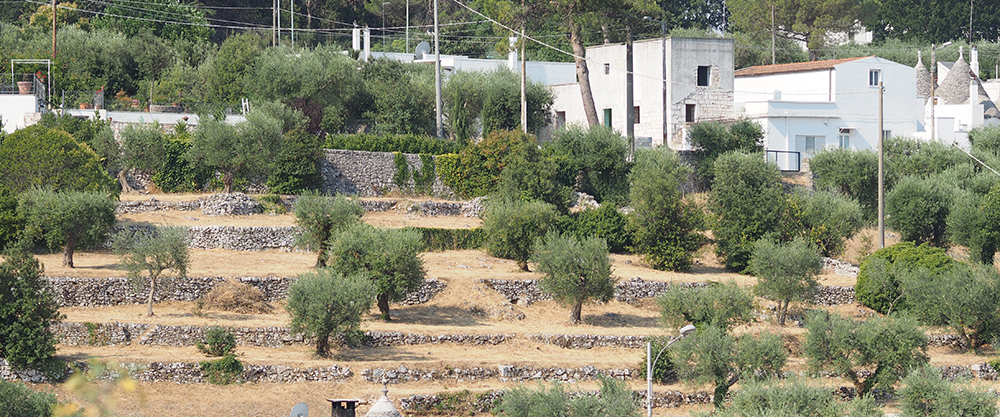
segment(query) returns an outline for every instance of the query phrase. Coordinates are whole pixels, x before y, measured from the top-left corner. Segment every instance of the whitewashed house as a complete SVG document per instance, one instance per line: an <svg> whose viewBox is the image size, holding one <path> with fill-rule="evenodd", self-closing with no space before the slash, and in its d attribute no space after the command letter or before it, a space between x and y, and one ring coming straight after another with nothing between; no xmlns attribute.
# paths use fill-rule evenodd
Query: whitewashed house
<svg viewBox="0 0 1000 417"><path fill-rule="evenodd" d="M633 42L633 104L635 111L634 130L638 146L657 146L665 143L675 150L691 148L686 139L687 127L698 122L714 120L730 120L733 116L733 39L715 38L657 38ZM600 123L626 133L626 49L624 44L606 44L587 47L586 54L595 106ZM553 109L556 113L556 125L561 126L569 123L586 124L579 84L572 83L552 86L555 99ZM666 67L664 72L664 49L666 53Z"/></svg>
<svg viewBox="0 0 1000 417"><path fill-rule="evenodd" d="M884 85L883 108L883 136L912 135L925 131L924 100L917 92L916 69L877 57L876 56L751 67L735 71L734 94L738 116L747 117L760 123L764 127L766 156L784 170L796 171L801 169L815 153L827 148L878 149L879 81Z"/></svg>
<svg viewBox="0 0 1000 417"><path fill-rule="evenodd" d="M938 141L949 144L953 143L967 149L969 148L968 133L971 129L984 125L1000 125L1000 111L979 78L979 67L978 52L974 46L971 52L971 62L967 64L964 58L964 50L960 50L959 58L956 62L937 63L939 84L934 85L934 105L930 99L925 101L925 116L927 123L932 125L938 133L932 137ZM918 90L930 92L932 80L929 72L924 67L921 59L917 64L916 70L921 74L928 73L928 75L918 77ZM932 138L929 132L921 138ZM933 117L934 123L930 122Z"/></svg>

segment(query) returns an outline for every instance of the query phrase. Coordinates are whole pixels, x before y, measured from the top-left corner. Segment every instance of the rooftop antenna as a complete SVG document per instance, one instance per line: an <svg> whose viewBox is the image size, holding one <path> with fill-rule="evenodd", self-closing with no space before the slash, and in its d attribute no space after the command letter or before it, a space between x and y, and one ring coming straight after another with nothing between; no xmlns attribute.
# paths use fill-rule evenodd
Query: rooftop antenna
<svg viewBox="0 0 1000 417"><path fill-rule="evenodd" d="M306 403L300 402L294 406L290 413L290 417L308 417L308 407Z"/></svg>

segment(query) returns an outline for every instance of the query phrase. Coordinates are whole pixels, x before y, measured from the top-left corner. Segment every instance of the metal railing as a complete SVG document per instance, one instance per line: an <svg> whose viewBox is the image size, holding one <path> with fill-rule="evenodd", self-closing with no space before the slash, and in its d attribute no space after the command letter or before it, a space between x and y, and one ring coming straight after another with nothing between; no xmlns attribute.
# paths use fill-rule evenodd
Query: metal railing
<svg viewBox="0 0 1000 417"><path fill-rule="evenodd" d="M801 153L797 151L766 150L766 160L777 165L780 171L787 172L801 172Z"/></svg>

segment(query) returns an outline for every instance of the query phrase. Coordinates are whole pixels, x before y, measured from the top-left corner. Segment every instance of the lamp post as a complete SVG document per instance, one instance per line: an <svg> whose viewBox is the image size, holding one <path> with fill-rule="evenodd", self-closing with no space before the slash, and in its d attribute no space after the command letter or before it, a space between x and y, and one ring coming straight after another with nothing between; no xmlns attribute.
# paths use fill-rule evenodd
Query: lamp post
<svg viewBox="0 0 1000 417"><path fill-rule="evenodd" d="M662 56L662 102L663 106L662 110L663 124L662 128L663 130L663 145L667 144L668 138L667 102L667 74L666 69L667 65L666 61L666 22L664 21L655 19L649 16L644 16L643 19L648 21L657 22L660 24Z"/></svg>
<svg viewBox="0 0 1000 417"><path fill-rule="evenodd" d="M657 362L664 351L675 342L696 331L696 326L689 324L680 328L680 335L673 338L658 352L655 358L651 362L652 354L652 343L647 341L647 396L646 400L647 412L647 417L652 417L652 384L653 364Z"/></svg>
<svg viewBox="0 0 1000 417"><path fill-rule="evenodd" d="M931 54L931 116L932 142L937 140L935 109L936 105L935 89L936 79L936 45L932 43ZM941 47L944 48L951 45L953 43L949 41L944 43ZM880 136L881 132L879 132Z"/></svg>

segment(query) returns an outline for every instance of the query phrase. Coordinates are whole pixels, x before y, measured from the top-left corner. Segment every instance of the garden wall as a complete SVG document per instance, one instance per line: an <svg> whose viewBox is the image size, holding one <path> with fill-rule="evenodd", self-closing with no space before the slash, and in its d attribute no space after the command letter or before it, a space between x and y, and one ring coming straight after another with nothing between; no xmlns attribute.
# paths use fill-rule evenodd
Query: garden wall
<svg viewBox="0 0 1000 417"><path fill-rule="evenodd" d="M367 197L382 196L393 191L399 191L399 187L392 181L397 171L394 161L394 154L389 152L377 152L325 149L324 156L320 161L320 168L323 179L323 191L329 193L340 193ZM434 196L445 198L452 198L455 194L441 182L440 177L436 177L432 190ZM404 154L411 174L424 168L418 154ZM413 183L412 177L408 184L412 187Z"/></svg>

